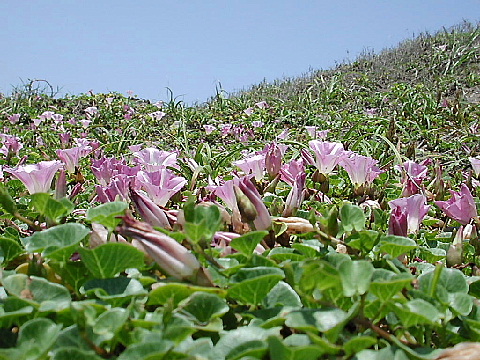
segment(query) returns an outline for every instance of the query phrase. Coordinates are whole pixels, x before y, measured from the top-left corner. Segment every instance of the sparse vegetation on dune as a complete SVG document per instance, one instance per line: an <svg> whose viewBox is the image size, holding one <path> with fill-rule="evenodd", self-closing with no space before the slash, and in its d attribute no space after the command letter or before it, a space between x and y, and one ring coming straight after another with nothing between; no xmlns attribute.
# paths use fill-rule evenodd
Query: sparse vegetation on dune
<svg viewBox="0 0 480 360"><path fill-rule="evenodd" d="M435 359L476 351L480 342L480 255L478 206L480 193L480 27L476 24L465 23L432 35L424 34L378 54L365 53L356 60L300 77L259 84L230 96L221 90L206 103L188 106L173 96L167 101L154 103L131 95L91 93L57 98L54 89L46 80L31 81L0 98L0 264L0 359L302 359Z"/></svg>

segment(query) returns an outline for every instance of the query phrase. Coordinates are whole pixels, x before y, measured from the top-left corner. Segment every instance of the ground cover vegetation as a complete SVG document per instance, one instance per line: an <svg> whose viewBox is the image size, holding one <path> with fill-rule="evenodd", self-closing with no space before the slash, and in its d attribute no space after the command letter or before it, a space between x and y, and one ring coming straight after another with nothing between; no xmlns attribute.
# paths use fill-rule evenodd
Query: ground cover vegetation
<svg viewBox="0 0 480 360"><path fill-rule="evenodd" d="M479 118L480 114L480 28L475 24L466 23L431 35L425 34L377 54L365 53L355 61L295 78L261 84L228 97L222 90L207 103L189 106L175 98L157 103L115 93L55 97L46 81L32 81L0 99L1 144L0 225L0 359L357 359L432 359L450 356L442 351L455 345L454 358L477 349L474 343L480 341L480 253L478 205L480 192Z"/></svg>

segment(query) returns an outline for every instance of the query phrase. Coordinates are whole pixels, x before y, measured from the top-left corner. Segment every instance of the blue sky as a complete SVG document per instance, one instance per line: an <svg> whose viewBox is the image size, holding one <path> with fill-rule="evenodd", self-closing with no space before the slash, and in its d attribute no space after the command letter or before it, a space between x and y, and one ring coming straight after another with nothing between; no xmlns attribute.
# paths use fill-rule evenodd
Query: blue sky
<svg viewBox="0 0 480 360"><path fill-rule="evenodd" d="M475 22L480 20L480 0L387 0L381 1L313 0L307 1L295 0L206 0L202 1L190 0L128 0L0 0L0 7L0 92L6 93L29 79L45 79L65 93L78 94L92 90L97 93L112 91L124 93L131 90L140 97L153 100L168 100L167 88L171 89L175 97L188 103L203 102L215 94L216 88L220 86L227 92L243 89L260 82L301 75L311 69L328 69L345 60L352 60L365 49L380 51L425 31L431 32L455 25L465 20Z"/></svg>

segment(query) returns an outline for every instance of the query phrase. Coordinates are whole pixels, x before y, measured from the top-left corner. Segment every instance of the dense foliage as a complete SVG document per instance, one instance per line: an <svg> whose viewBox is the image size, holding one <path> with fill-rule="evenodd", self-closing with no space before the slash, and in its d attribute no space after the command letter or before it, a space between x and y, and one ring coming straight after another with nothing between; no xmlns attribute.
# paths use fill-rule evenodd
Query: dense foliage
<svg viewBox="0 0 480 360"><path fill-rule="evenodd" d="M0 99L1 146L0 223L0 359L320 359L436 359L443 349L465 342L480 342L480 222L477 208L480 192L479 106L480 100L480 28L476 25L466 24L431 35L425 34L378 54L365 54L355 61L330 70L313 72L301 78L260 84L230 97L220 90L208 103L188 106L174 98L154 104L131 95L92 93L56 98L44 81L33 81Z"/></svg>

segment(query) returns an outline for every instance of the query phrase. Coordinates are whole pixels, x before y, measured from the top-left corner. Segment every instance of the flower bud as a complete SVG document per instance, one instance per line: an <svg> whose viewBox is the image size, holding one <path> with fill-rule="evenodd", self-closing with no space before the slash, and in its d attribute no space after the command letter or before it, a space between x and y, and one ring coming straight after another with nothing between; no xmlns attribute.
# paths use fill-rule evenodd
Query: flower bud
<svg viewBox="0 0 480 360"><path fill-rule="evenodd" d="M238 186L234 185L234 191L238 207L243 221L248 222L253 222L257 216L257 212L254 205L244 193L240 189Z"/></svg>

